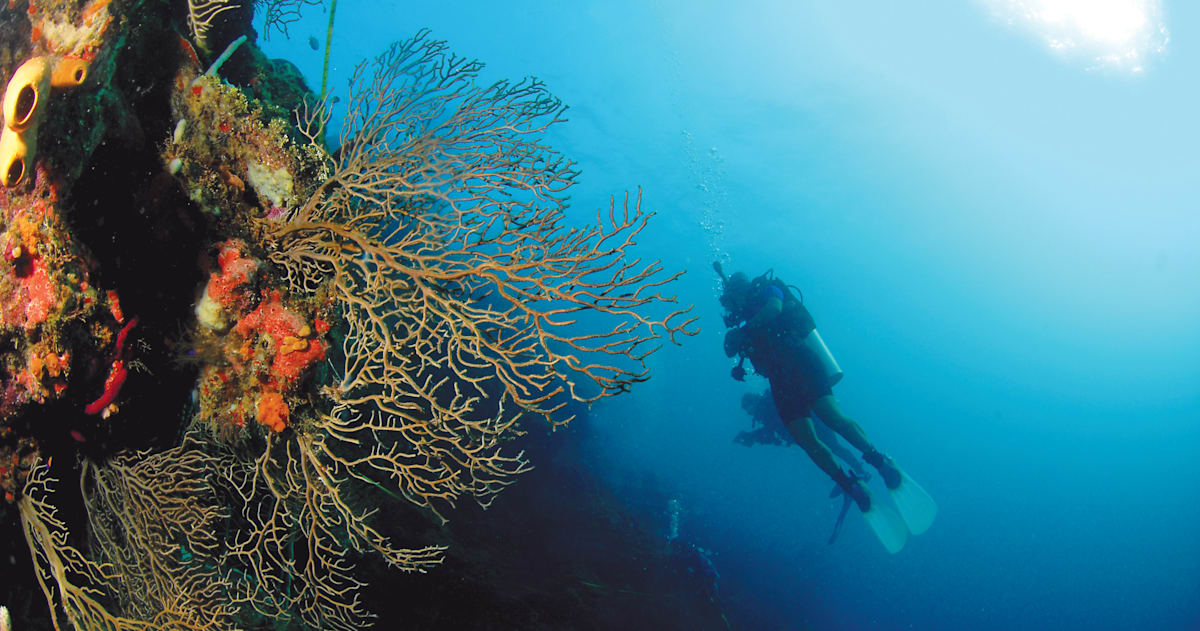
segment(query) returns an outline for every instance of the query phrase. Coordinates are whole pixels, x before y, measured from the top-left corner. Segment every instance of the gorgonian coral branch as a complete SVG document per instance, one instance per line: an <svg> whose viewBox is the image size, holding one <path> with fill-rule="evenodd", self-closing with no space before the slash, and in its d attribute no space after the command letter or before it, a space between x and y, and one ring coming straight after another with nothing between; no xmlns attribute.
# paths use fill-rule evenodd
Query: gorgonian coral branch
<svg viewBox="0 0 1200 631"><path fill-rule="evenodd" d="M33 561L36 577L48 603L54 628L109 629L116 631L149 631L154 628L149 622L138 621L110 613L105 589L115 578L113 566L95 562L69 543L67 524L57 516L57 510L49 500L50 488L54 481L50 476L47 464L39 461L29 474L18 505L22 527ZM59 623L60 612L65 613L69 626Z"/></svg>
<svg viewBox="0 0 1200 631"><path fill-rule="evenodd" d="M168 450L118 454L102 463L85 462L81 476L96 555L113 569L114 591L124 613L158 623L155 628L232 628L235 610L223 597L231 586L220 573L225 552L220 537L229 517L227 508L217 495L216 472L228 465L202 450L195 438L185 437L181 444Z"/></svg>
<svg viewBox="0 0 1200 631"><path fill-rule="evenodd" d="M325 437L318 452L356 478L390 484L415 504L432 508L468 493L485 505L528 464L519 456L502 456L500 444L518 433L518 420L530 413L560 425L571 419L562 410L570 400L589 402L618 393L647 378L646 358L662 339L694 334L688 309L674 307L675 299L659 291L679 274L664 274L660 263L634 257L631 249L652 214L642 210L640 197L612 203L589 226L568 225L566 192L578 174L571 162L541 142L546 129L564 119L565 106L537 80L477 84L481 63L457 58L423 32L355 70L347 116L329 178L283 220L266 224L273 242L271 260L283 269L294 292L331 292L347 324L342 339L337 382L325 391L335 404L319 425ZM317 127L324 110L315 107L305 128Z"/></svg>
<svg viewBox="0 0 1200 631"><path fill-rule="evenodd" d="M264 19L264 38L268 40L273 30L288 38L288 26L301 18L301 11L304 6L315 6L322 5L325 0L254 0L255 7L262 11Z"/></svg>
<svg viewBox="0 0 1200 631"><path fill-rule="evenodd" d="M188 23L197 44L204 49L208 46L207 37L208 33L216 24L218 16L225 12L241 8L241 3L237 0L188 0L187 4L188 10Z"/></svg>
<svg viewBox="0 0 1200 631"><path fill-rule="evenodd" d="M379 553L389 565L403 571L422 571L440 563L445 549L439 545L413 549L396 547L369 522L379 510L354 508L345 496L345 480L314 452L314 436L297 436L292 439L268 438L265 450L254 462L230 461L230 466L220 467L221 487L230 491L242 508L241 519L228 540L229 548L224 559L231 603L251 609L272 620L295 613L308 628L354 631L362 628L375 616L364 609L357 593L364 584L357 579L350 551ZM206 449L218 453L226 448L212 441Z"/></svg>

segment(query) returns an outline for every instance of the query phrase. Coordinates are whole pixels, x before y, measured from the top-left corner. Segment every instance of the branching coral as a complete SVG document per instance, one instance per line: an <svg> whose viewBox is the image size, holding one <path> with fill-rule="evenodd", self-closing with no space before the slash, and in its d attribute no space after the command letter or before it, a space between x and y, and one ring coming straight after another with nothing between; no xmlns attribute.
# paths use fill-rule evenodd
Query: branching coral
<svg viewBox="0 0 1200 631"><path fill-rule="evenodd" d="M60 611L73 628L113 631L202 631L233 628L236 610L223 593L230 586L218 572L223 553L217 529L227 510L214 494L211 477L227 465L214 462L188 438L181 445L158 453L133 453L120 456L100 467L86 464L81 475L94 544L91 557L69 543L67 525L50 499L52 480L46 462L38 462L31 472L18 504L23 529L47 601L55 629L69 628L59 622Z"/></svg>
<svg viewBox="0 0 1200 631"><path fill-rule="evenodd" d="M66 613L67 620L78 629L149 630L153 628L150 624L112 614L106 608L104 588L115 576L112 566L95 562L69 543L66 523L57 516L57 510L48 498L52 482L45 462L38 462L29 475L18 504L22 528L32 555L38 580L46 596L55 629L63 629L58 619L60 609Z"/></svg>
<svg viewBox="0 0 1200 631"><path fill-rule="evenodd" d="M223 13L241 8L241 4L236 0L187 0L188 16L188 24L198 45L202 48L207 49L208 45L207 37L210 30L216 25L218 17Z"/></svg>
<svg viewBox="0 0 1200 631"><path fill-rule="evenodd" d="M370 523L381 510L357 508L347 481L319 460L314 450L321 439L311 434L268 435L261 455L255 460L222 469L225 487L232 490L241 508L240 526L229 538L226 562L233 587L230 595L232 603L274 620L296 615L308 628L353 631L361 628L374 616L363 608L357 593L363 584L355 572L355 553L375 552L391 566L404 571L423 571L441 562L444 549L435 545L417 549L398 548L389 542L388 537ZM212 444L210 450L227 453L223 446Z"/></svg>
<svg viewBox="0 0 1200 631"><path fill-rule="evenodd" d="M442 44L422 33L356 70L352 83L353 94L332 175L284 221L270 224L271 260L285 270L294 293L314 293L330 284L347 326L341 345L337 381L324 391L334 404L316 423L325 438L316 445L321 459L362 480L393 485L411 502L433 509L468 493L485 505L526 465L521 456L501 456L500 447L527 413L565 424L559 413L569 398L589 402L621 392L646 377L645 359L658 338L689 334L686 309L650 316L653 306L674 301L656 290L677 276L659 276L660 266L625 255L650 216L635 205L613 206L586 229L565 225L566 191L577 175L569 161L540 143L541 133L563 117L564 106L537 81L476 85L480 64L449 55ZM361 453L361 444L375 444L369 453ZM306 128L320 127L314 115Z"/></svg>
<svg viewBox="0 0 1200 631"><path fill-rule="evenodd" d="M301 18L301 11L304 6L316 6L324 4L324 0L255 0L255 4L264 14L264 36L269 38L270 34L273 30L278 32L286 37L288 36L288 26Z"/></svg>
<svg viewBox="0 0 1200 631"><path fill-rule="evenodd" d="M155 628L200 629L231 627L236 608L222 595L231 585L221 572L224 549L220 533L228 514L228 508L217 495L216 472L229 467L198 447L198 439L189 435L177 446L163 451L130 453L117 456L100 466L85 463L82 478L96 555L112 570L113 591L123 614L156 623Z"/></svg>
<svg viewBox="0 0 1200 631"><path fill-rule="evenodd" d="M253 210L215 176L224 160L248 165L271 130L241 120L222 132L243 140L233 148L214 141L213 124L188 126L179 176L192 191L204 177L204 198L234 241L225 241L197 312L210 324L200 335L222 358L203 369L196 427L209 454L237 465L222 469L219 483L238 508L229 532L230 552L223 561L236 605L272 618L294 613L311 628L356 629L371 617L358 602L353 553L374 552L402 571L423 571L441 561L442 547L397 548L377 522L378 509L360 508L357 487L397 496L440 517L464 495L486 506L529 465L521 453L504 453L527 417L566 424L565 404L619 394L648 376L645 361L660 340L692 334L688 312L658 290L678 275L662 274L660 264L630 257L630 248L650 217L635 199L612 204L587 227L568 226L566 192L577 176L572 162L541 143L545 130L563 119L564 105L535 80L478 85L481 64L454 56L424 32L358 67L336 158L325 153L320 137L329 111L317 106L298 117L308 147L269 149L273 155L324 156L328 164L295 177L294 204L283 210L262 194ZM220 85L182 81L177 115L204 121L210 100L225 99ZM276 162L291 173L305 161L294 157ZM334 370L318 375L316 360L324 358Z"/></svg>

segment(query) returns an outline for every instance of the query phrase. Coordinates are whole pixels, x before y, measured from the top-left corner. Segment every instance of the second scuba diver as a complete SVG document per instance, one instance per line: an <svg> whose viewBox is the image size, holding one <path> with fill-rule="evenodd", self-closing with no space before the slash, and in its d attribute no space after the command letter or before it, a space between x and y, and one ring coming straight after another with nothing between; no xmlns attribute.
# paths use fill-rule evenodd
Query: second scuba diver
<svg viewBox="0 0 1200 631"><path fill-rule="evenodd" d="M725 310L726 333L724 347L727 356L740 359L731 375L740 382L745 376L744 362L748 359L755 371L769 380L775 407L787 431L815 463L855 502L876 535L890 553L896 553L903 547L909 534L919 534L930 528L938 509L931 497L887 456L873 446L857 422L841 413L831 387L843 376L818 333L813 318L790 287L769 272L752 280L740 272L726 276L718 262L713 267L723 280L724 288L720 301ZM828 446L819 439L814 424L813 415L863 454L863 459L878 470L899 513L895 513L873 496L862 478L840 468Z"/></svg>

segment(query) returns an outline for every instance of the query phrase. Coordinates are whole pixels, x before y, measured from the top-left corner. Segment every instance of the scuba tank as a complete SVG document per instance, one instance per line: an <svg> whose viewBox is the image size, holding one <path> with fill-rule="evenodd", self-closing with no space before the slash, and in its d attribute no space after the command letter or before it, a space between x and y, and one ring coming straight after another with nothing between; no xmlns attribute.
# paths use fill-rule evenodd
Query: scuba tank
<svg viewBox="0 0 1200 631"><path fill-rule="evenodd" d="M831 387L839 382L843 376L843 372L816 329L814 327L803 340L803 344L809 349L814 352L819 359L825 376L829 385Z"/></svg>
<svg viewBox="0 0 1200 631"><path fill-rule="evenodd" d="M784 285L788 291L794 290L798 297L797 302L807 319L808 325L812 327L803 339L802 344L814 353L818 358L827 383L831 387L837 384L845 375L815 327L815 322L803 307L803 294L799 288L792 285ZM773 270L769 270L765 276L774 278Z"/></svg>

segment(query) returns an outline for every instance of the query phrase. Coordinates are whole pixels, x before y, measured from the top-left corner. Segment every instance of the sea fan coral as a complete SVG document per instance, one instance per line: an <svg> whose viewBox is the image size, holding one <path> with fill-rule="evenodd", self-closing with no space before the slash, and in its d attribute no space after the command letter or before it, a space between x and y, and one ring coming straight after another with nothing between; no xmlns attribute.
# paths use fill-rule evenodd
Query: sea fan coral
<svg viewBox="0 0 1200 631"><path fill-rule="evenodd" d="M567 405L619 394L649 377L645 359L663 341L693 334L693 317L660 289L678 276L633 256L634 241L651 217L638 198L614 200L583 227L569 224L566 192L578 176L573 163L542 143L545 130L562 119L565 106L538 81L477 83L482 64L457 57L423 31L357 68L337 149L323 142L330 111L315 103L290 126L238 89L206 73L185 41L172 78L154 93L161 170L153 186L175 188L185 225L196 225L204 241L185 263L200 258L207 276L181 290L198 299L186 309L187 379L196 389L180 420L159 418L165 438L147 449L101 448L82 457L80 488L93 546L68 545L68 523L53 510L50 467L34 440L12 441L20 472L0 475L18 507L50 610L82 628L231 628L261 626L264 620L316 629L358 630L373 617L360 600L359 558L372 553L400 571L424 572L442 561L446 547L430 542L401 548L392 537L420 538L380 518L381 505L363 498L388 498L441 522L464 496L486 507L531 464L514 444L526 422L568 423ZM130 330L162 325L163 313L133 315L135 305L89 287L81 257L47 246L38 225L9 212L2 245L9 269L0 288L18 304L0 312L0 325L52 336L21 346L12 361L0 412L16 414L37 397L68 396L55 389L86 367L88 392L76 395L80 415L95 423L135 386ZM230 3L189 1L188 23L199 41ZM115 2L105 8L123 28L131 5ZM38 199L0 191L27 211ZM53 181L38 172L36 195Z"/></svg>

